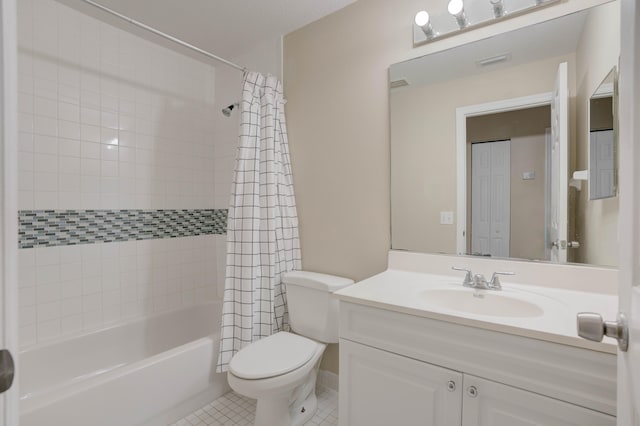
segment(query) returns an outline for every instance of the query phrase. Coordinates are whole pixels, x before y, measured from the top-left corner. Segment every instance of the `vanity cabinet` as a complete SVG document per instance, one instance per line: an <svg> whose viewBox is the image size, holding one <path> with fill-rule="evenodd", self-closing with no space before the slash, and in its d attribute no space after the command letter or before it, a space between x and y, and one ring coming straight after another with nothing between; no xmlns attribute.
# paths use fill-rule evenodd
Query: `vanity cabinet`
<svg viewBox="0 0 640 426"><path fill-rule="evenodd" d="M615 426L615 400L616 356L611 354L513 335L341 301L340 316L340 426L402 425L467 426Z"/></svg>
<svg viewBox="0 0 640 426"><path fill-rule="evenodd" d="M615 417L565 402L469 375L464 375L464 394L462 408L462 426L530 426L534 425L555 426L616 426L616 421Z"/></svg>
<svg viewBox="0 0 640 426"><path fill-rule="evenodd" d="M458 372L348 341L341 341L340 346L341 368L340 378L341 384L340 395L346 392L348 404L340 406L340 424L354 426L360 425L445 426L460 426L462 419L462 374Z"/></svg>

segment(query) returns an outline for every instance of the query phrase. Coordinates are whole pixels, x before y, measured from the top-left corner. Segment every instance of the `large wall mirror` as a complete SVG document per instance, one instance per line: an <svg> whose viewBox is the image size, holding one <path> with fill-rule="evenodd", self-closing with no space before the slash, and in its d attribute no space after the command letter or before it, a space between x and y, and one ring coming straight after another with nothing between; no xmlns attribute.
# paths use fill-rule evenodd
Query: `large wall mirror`
<svg viewBox="0 0 640 426"><path fill-rule="evenodd" d="M617 266L618 195L616 191L617 166L615 141L616 105L615 87L620 42L619 1L611 1L589 9L457 47L392 65L390 69L392 248L413 251Z"/></svg>

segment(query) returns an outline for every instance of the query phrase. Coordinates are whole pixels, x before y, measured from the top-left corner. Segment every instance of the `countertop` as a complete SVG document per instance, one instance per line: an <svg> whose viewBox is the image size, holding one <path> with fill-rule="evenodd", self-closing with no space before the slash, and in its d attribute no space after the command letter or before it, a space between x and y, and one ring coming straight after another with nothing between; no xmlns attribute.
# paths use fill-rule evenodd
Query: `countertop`
<svg viewBox="0 0 640 426"><path fill-rule="evenodd" d="M617 341L607 337L601 343L589 341L578 337L576 330L576 316L578 312L595 312L601 314L605 320L615 319L618 306L618 297L614 295L520 284L509 283L507 277L503 278L502 285L503 290L476 290L462 287L462 278L458 275L453 276L389 269L381 273L334 293L339 299L344 301L411 315L541 340L613 354L617 354ZM541 307L543 312L533 317L495 316L469 313L447 308L429 302L428 291L435 289L453 289L462 291L477 292L480 298L484 292L489 298L493 294L513 297L520 300L530 301Z"/></svg>

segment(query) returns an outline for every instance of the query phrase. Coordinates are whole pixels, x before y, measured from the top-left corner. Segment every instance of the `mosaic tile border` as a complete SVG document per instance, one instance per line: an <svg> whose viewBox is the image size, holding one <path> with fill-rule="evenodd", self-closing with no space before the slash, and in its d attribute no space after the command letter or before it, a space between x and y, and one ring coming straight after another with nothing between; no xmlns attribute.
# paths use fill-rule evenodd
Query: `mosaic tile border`
<svg viewBox="0 0 640 426"><path fill-rule="evenodd" d="M29 248L101 243L121 241L184 237L209 234L226 234L227 209L193 209L190 210L19 210L19 248L24 249Z"/></svg>

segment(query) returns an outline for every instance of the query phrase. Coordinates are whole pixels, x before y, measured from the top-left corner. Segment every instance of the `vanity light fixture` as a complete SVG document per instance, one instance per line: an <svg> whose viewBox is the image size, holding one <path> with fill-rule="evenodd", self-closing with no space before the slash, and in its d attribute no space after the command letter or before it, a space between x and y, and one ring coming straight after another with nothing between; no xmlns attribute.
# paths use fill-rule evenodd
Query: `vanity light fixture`
<svg viewBox="0 0 640 426"><path fill-rule="evenodd" d="M453 16L454 16L460 29L463 29L468 26L469 23L465 14L463 0L451 0L448 4L448 12Z"/></svg>
<svg viewBox="0 0 640 426"><path fill-rule="evenodd" d="M422 10L416 13L412 24L414 47L446 37L454 35L459 32L491 24L495 21L516 17L535 10L565 1L566 0L447 0L447 2L442 1L441 5L436 5L431 2L429 12ZM450 18L455 17L455 21Z"/></svg>
<svg viewBox="0 0 640 426"><path fill-rule="evenodd" d="M431 22L429 13L423 10L418 12L415 16L415 24L422 29L427 38L427 39L431 39L436 35L433 29Z"/></svg>
<svg viewBox="0 0 640 426"><path fill-rule="evenodd" d="M504 3L503 0L489 0L493 8L493 11L495 18L501 18L505 13Z"/></svg>

